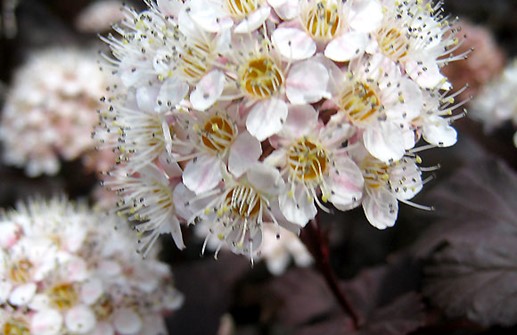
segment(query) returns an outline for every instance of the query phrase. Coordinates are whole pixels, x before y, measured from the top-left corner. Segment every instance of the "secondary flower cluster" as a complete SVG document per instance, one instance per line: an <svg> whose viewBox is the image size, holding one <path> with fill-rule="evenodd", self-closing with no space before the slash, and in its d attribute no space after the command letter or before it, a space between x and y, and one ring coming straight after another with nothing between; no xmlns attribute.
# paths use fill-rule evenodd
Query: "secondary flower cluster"
<svg viewBox="0 0 517 335"><path fill-rule="evenodd" d="M127 9L127 18L114 28L119 35L105 38L114 56L105 67L120 81L101 115L105 128L120 135L113 145L119 152L119 164L109 174L105 183L120 194L119 212L130 217L141 237L142 251L146 252L160 233L171 232L178 247L184 247L180 226L182 222L208 225L209 236L214 236L237 253L252 255L259 249L264 224L282 225L295 232L315 217L318 209L327 210L331 206L343 211L362 205L370 223L380 229L392 226L396 220L399 201L406 202L421 190L423 183L416 144L422 137L428 144L424 147L440 147L454 145L457 132L449 125L453 119L454 96L447 93L452 87L440 71L442 65L465 56L452 54L460 44L454 36L456 31L442 14L441 3L419 0L396 1L392 0L229 0L191 1L159 0L142 13Z"/></svg>
<svg viewBox="0 0 517 335"><path fill-rule="evenodd" d="M95 152L96 143L91 137L92 130L98 122L97 110L101 107L99 99L108 84L107 76L99 70L94 53L75 49L52 48L33 53L26 64L20 68L17 72L3 108L0 129L0 138L3 143L3 158L5 163L24 168L26 173L31 177L43 174L54 175L60 170L60 160L70 161L82 156L87 167L97 171L111 165L114 159L107 154Z"/></svg>
<svg viewBox="0 0 517 335"><path fill-rule="evenodd" d="M83 206L70 204L64 199L55 198L49 201L31 201L15 210L3 214L0 220L0 330L5 334L59 335L64 334L117 335L131 334L152 335L165 334L165 329L162 318L162 313L175 309L181 305L183 298L171 285L171 274L167 265L154 259L144 260L135 252L129 252L135 239L120 218L95 214Z"/></svg>
<svg viewBox="0 0 517 335"><path fill-rule="evenodd" d="M502 73L496 78L483 87L475 98L470 104L472 110L471 117L482 122L486 131L491 131L500 126L505 122L510 121L513 123L514 127L517 126L517 99L513 93L513 89L517 87L517 59L513 59L506 67ZM517 148L517 131L513 137L514 144Z"/></svg>

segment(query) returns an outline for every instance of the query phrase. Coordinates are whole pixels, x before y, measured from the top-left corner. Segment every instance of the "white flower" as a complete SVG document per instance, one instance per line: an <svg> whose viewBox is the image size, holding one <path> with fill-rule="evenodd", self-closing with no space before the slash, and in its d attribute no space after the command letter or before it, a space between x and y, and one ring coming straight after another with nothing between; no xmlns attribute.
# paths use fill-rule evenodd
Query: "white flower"
<svg viewBox="0 0 517 335"><path fill-rule="evenodd" d="M353 130L348 125L336 124L324 126L318 122L318 114L311 105L299 105L291 107L288 118L279 136L278 142L272 144L278 148L264 161L279 167L282 174L286 176L287 182L287 188L279 196L280 210L286 219L301 226L305 226L309 220L313 219L317 212L315 203L324 208L318 199L320 191L324 203L328 201L341 210L347 210L360 204L363 182L360 170L348 156L341 144L351 137Z"/></svg>
<svg viewBox="0 0 517 335"><path fill-rule="evenodd" d="M226 169L236 177L240 177L248 168L256 162L262 153L260 142L249 134L239 123L237 115L239 106L217 106L206 112L197 112L193 111L185 116L186 120L180 121L189 130L185 140L176 139L183 147L192 149L183 157L179 153L175 159L181 160L190 159L186 164L182 176L183 182L189 189L197 194L203 193L215 188L222 179L223 173Z"/></svg>
<svg viewBox="0 0 517 335"><path fill-rule="evenodd" d="M366 149L374 156L382 161L386 162L399 160L404 154L406 149L414 147L415 141L411 121L419 115L423 102L422 93L419 87L410 79L402 75L395 63L380 55L376 55L371 58L364 59L362 63L351 65L348 71L337 85L337 92L334 97L334 101L343 117L363 132L362 136Z"/></svg>
<svg viewBox="0 0 517 335"><path fill-rule="evenodd" d="M130 175L121 171L117 171L118 175L113 175L114 179L105 181L105 185L118 192L120 199L117 205L119 214L126 216L137 226L135 228L139 234L139 249L145 257L150 250L160 234L170 233L172 236L178 248L183 249L184 245L179 221L176 215L173 199L173 192L181 172L172 168L169 176L165 171L154 165L148 165L137 171L137 175ZM166 167L166 161L162 164Z"/></svg>
<svg viewBox="0 0 517 335"><path fill-rule="evenodd" d="M435 88L449 90L451 86L440 72L440 68L447 62L462 59L464 55L452 56L459 42L454 36L455 31L442 13L440 1L433 6L431 1L412 0L408 1L382 0L384 14L382 22L376 31L372 31L372 40L366 51L370 53L379 52L393 60L400 63L408 75L424 88Z"/></svg>
<svg viewBox="0 0 517 335"><path fill-rule="evenodd" d="M375 227L379 229L384 229L394 225L398 214L398 201L410 204L416 207L424 208L408 201L423 188L423 182L421 178L421 170L416 164L421 160L417 157L405 156L400 160L390 164L385 163L366 153L360 160L359 165L363 174L365 191L364 191L362 205L368 221Z"/></svg>
<svg viewBox="0 0 517 335"><path fill-rule="evenodd" d="M177 206L183 208L185 217L192 223L201 222L209 225L209 236L216 236L221 242L225 242L233 252L248 255L251 259L259 249L262 239L263 224L278 224L272 209L279 193L284 188L284 182L276 169L263 163L255 163L239 179L226 174L224 185L221 190L205 195L197 196L180 185L176 188L175 197L178 202Z"/></svg>

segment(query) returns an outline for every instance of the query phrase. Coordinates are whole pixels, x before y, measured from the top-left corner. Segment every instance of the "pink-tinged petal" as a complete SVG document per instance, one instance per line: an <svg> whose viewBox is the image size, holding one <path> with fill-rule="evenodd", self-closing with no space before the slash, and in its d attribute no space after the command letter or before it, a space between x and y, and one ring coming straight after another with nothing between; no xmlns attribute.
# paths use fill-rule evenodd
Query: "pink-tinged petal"
<svg viewBox="0 0 517 335"><path fill-rule="evenodd" d="M457 133L455 129L450 126L449 122L445 119L435 115L433 115L424 119L424 123L422 127L423 138L429 143L441 147L447 147L451 146L455 144L457 140Z"/></svg>
<svg viewBox="0 0 517 335"><path fill-rule="evenodd" d="M96 319L95 315L92 310L88 307L84 305L75 306L66 312L65 319L65 323L66 327L71 333L78 334L86 334L93 330L96 323Z"/></svg>
<svg viewBox="0 0 517 335"><path fill-rule="evenodd" d="M305 105L290 105L288 109L289 110L288 115L281 132L281 136L291 138L298 138L308 134L313 130L318 123L318 112L310 105L303 104Z"/></svg>
<svg viewBox="0 0 517 335"><path fill-rule="evenodd" d="M402 94L401 96L393 97L393 99L396 99L391 107L386 109L386 114L390 120L399 121L408 123L415 118L419 116L423 105L423 96L421 88L412 80L403 77L399 82L398 88ZM390 102L386 102L387 105ZM395 95L391 93L392 96ZM383 96L381 100L385 97Z"/></svg>
<svg viewBox="0 0 517 335"><path fill-rule="evenodd" d="M317 102L323 98L330 98L330 94L328 90L329 74L326 67L322 64L316 61L308 60L293 65L286 80L286 94L290 102L294 104L300 104L313 103Z"/></svg>
<svg viewBox="0 0 517 335"><path fill-rule="evenodd" d="M198 208L194 206L198 202L194 202L194 204L189 203L196 197L195 192L190 191L182 182L175 187L173 194L173 198L176 214L185 220L185 221L190 222L194 217L195 213L203 208Z"/></svg>
<svg viewBox="0 0 517 335"><path fill-rule="evenodd" d="M191 103L194 108L201 111L204 111L213 105L220 97L223 91L225 83L225 76L221 71L217 70L213 70L206 75L200 80L196 86L195 90L191 93L190 98Z"/></svg>
<svg viewBox="0 0 517 335"><path fill-rule="evenodd" d="M102 281L98 278L91 278L86 281L82 283L80 293L81 301L88 305L92 305L104 292L104 286Z"/></svg>
<svg viewBox="0 0 517 335"><path fill-rule="evenodd" d="M209 32L216 33L229 28L233 26L233 20L229 17L228 17L223 9L221 4L209 1L204 1L194 0L189 2L189 8L190 17L203 29Z"/></svg>
<svg viewBox="0 0 517 335"><path fill-rule="evenodd" d="M139 315L132 310L128 308L117 309L113 314L113 323L118 333L125 334L135 334L141 331L142 327L142 320Z"/></svg>
<svg viewBox="0 0 517 335"><path fill-rule="evenodd" d="M299 12L299 0L268 0L269 5L273 8L278 16L285 21L291 20L297 16Z"/></svg>
<svg viewBox="0 0 517 335"><path fill-rule="evenodd" d="M271 153L264 159L264 163L265 163L272 166L278 167L285 166L286 162L286 152L285 148L281 147L277 149L276 149Z"/></svg>
<svg viewBox="0 0 517 335"><path fill-rule="evenodd" d="M35 294L37 287L35 283L29 283L21 285L14 288L11 292L9 298L9 303L15 306L22 306L28 304Z"/></svg>
<svg viewBox="0 0 517 335"><path fill-rule="evenodd" d="M371 155L384 162L397 161L405 154L405 148L404 137L399 125L391 122L378 122L375 126L371 126L364 131L363 135L364 145Z"/></svg>
<svg viewBox="0 0 517 335"><path fill-rule="evenodd" d="M258 190L267 194L274 195L280 193L285 185L284 181L281 176L279 171L275 168L266 164L262 163L256 163L247 171L246 176L249 182Z"/></svg>
<svg viewBox="0 0 517 335"><path fill-rule="evenodd" d="M103 277L106 278L119 276L122 271L121 265L118 262L110 260L103 260L99 262L98 261L97 269L97 273Z"/></svg>
<svg viewBox="0 0 517 335"><path fill-rule="evenodd" d="M371 225L379 229L384 229L388 227L392 227L395 223L398 213L398 203L394 195L382 187L375 190L373 190L364 196L362 204L366 217Z"/></svg>
<svg viewBox="0 0 517 335"><path fill-rule="evenodd" d="M207 155L202 155L191 160L187 165L183 173L183 182L186 187L197 194L203 193L212 189L215 188L222 178L221 169L221 162L217 156Z"/></svg>
<svg viewBox="0 0 517 335"><path fill-rule="evenodd" d="M176 77L171 77L162 83L157 99L157 103L155 109L158 112L162 112L170 110L182 100L187 94L189 89L189 85Z"/></svg>
<svg viewBox="0 0 517 335"><path fill-rule="evenodd" d="M48 309L35 313L32 318L30 327L31 329L31 334L46 335L56 335L61 334L61 327L63 322L63 318L60 313L56 310L52 309Z"/></svg>
<svg viewBox="0 0 517 335"><path fill-rule="evenodd" d="M228 170L237 178L247 171L251 166L257 162L262 153L262 150L260 142L246 131L243 131L235 140L230 149L228 164Z"/></svg>
<svg viewBox="0 0 517 335"><path fill-rule="evenodd" d="M366 32L371 32L379 28L383 18L383 9L381 3L377 0L354 0L352 3L351 9L349 17L349 24L352 29L357 31Z"/></svg>
<svg viewBox="0 0 517 335"><path fill-rule="evenodd" d="M249 33L255 30L261 26L270 15L270 7L263 7L258 10L252 13L246 18L241 21L234 29L234 33Z"/></svg>
<svg viewBox="0 0 517 335"><path fill-rule="evenodd" d="M157 87L153 86L145 85L146 86L139 87L136 91L136 101L139 109L145 112L153 112L155 109L158 95L159 91Z"/></svg>
<svg viewBox="0 0 517 335"><path fill-rule="evenodd" d="M346 157L341 157L336 162L336 170L332 170L330 174L329 185L331 193L328 200L338 209L344 211L357 207L361 202L364 182L362 174L360 170L352 160Z"/></svg>
<svg viewBox="0 0 517 335"><path fill-rule="evenodd" d="M0 249L6 250L13 246L17 242L19 238L19 234L21 233L21 229L18 225L11 222L3 222L0 226Z"/></svg>
<svg viewBox="0 0 517 335"><path fill-rule="evenodd" d="M306 59L312 56L316 51L316 43L303 31L296 28L277 28L272 35L272 42L281 55L289 59L298 60Z"/></svg>
<svg viewBox="0 0 517 335"><path fill-rule="evenodd" d="M302 227L304 227L310 220L314 218L317 212L317 209L314 203L314 199L308 195L303 186L297 185L294 190L294 192L286 191L279 195L279 203L280 209L285 218L289 221Z"/></svg>
<svg viewBox="0 0 517 335"><path fill-rule="evenodd" d="M404 63L406 71L410 77L416 81L422 88L432 88L430 89L438 88L444 90L449 90L453 87L451 85L447 80L447 78L442 75L438 66L434 60L426 61L421 61L411 60Z"/></svg>
<svg viewBox="0 0 517 335"><path fill-rule="evenodd" d="M327 46L324 52L325 56L332 60L339 62L349 61L349 60L362 54L365 50L369 42L367 34L362 32L350 32L342 35L337 38L332 40Z"/></svg>
<svg viewBox="0 0 517 335"><path fill-rule="evenodd" d="M282 99L272 98L267 100L257 102L252 108L246 120L246 127L250 134L252 135L260 141L264 140L270 136L279 132L288 115L288 106Z"/></svg>

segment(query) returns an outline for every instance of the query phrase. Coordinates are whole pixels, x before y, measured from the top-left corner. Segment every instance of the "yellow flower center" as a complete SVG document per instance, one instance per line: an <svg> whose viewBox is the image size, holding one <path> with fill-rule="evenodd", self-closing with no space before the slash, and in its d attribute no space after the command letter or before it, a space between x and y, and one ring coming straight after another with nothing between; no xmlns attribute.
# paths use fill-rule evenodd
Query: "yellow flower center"
<svg viewBox="0 0 517 335"><path fill-rule="evenodd" d="M235 128L231 122L226 117L216 115L207 120L203 127L201 138L203 145L208 149L215 152L220 153L226 150L230 147L234 140L237 132Z"/></svg>
<svg viewBox="0 0 517 335"><path fill-rule="evenodd" d="M380 49L386 56L395 61L400 60L407 56L407 53L409 46L408 38L397 29L393 28L382 28L377 35L378 44Z"/></svg>
<svg viewBox="0 0 517 335"><path fill-rule="evenodd" d="M77 303L78 299L78 295L73 284L69 283L65 283L54 286L48 293L51 304L56 308L62 311L69 309Z"/></svg>
<svg viewBox="0 0 517 335"><path fill-rule="evenodd" d="M341 8L338 3L332 1L325 0L314 3L304 11L303 10L301 16L303 24L305 27L307 32L316 40L327 41L335 37L339 30L342 21L341 16Z"/></svg>
<svg viewBox="0 0 517 335"><path fill-rule="evenodd" d="M13 282L19 284L27 283L30 278L30 273L33 267L32 263L26 259L21 259L10 267L8 274L9 279Z"/></svg>
<svg viewBox="0 0 517 335"><path fill-rule="evenodd" d="M379 116L382 106L379 98L375 90L366 83L359 82L352 85L350 85L343 91L339 97L338 104L342 111L346 113L352 123L356 125L360 125L369 122L373 116L374 117Z"/></svg>
<svg viewBox="0 0 517 335"><path fill-rule="evenodd" d="M227 210L228 209L234 214L243 218L249 218L254 216L258 214L263 204L261 203L264 201L258 193L254 189L249 186L245 185L238 185L231 190L226 196L224 206Z"/></svg>
<svg viewBox="0 0 517 335"><path fill-rule="evenodd" d="M253 12L258 8L260 1L258 0L226 0L226 4L229 11L232 16L239 18L243 18Z"/></svg>
<svg viewBox="0 0 517 335"><path fill-rule="evenodd" d="M309 181L321 179L328 169L329 158L325 150L318 144L306 138L302 138L290 147L287 153L287 161L291 172L291 176L301 181Z"/></svg>
<svg viewBox="0 0 517 335"><path fill-rule="evenodd" d="M267 56L261 56L259 57L250 59L240 72L239 76L240 80L240 84L245 93L255 98L260 99L271 97L280 88L284 81L284 75L273 59Z"/></svg>
<svg viewBox="0 0 517 335"><path fill-rule="evenodd" d="M3 329L3 334L6 335L31 335L30 331L26 323L21 320L15 319L11 319L4 324Z"/></svg>
<svg viewBox="0 0 517 335"><path fill-rule="evenodd" d="M383 187L387 185L389 181L388 165L381 161L369 156L361 163L361 167L366 189L377 189Z"/></svg>
<svg viewBox="0 0 517 335"><path fill-rule="evenodd" d="M179 67L181 71L190 82L198 82L208 71L214 58L211 45L209 43L204 41L195 40L186 46L185 51L181 55L179 63Z"/></svg>

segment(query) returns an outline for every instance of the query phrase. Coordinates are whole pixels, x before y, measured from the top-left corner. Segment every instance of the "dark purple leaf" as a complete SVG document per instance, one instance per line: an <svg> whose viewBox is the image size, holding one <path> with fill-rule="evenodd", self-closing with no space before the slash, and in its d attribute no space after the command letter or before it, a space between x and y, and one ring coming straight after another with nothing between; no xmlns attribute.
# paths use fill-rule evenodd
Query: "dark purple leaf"
<svg viewBox="0 0 517 335"><path fill-rule="evenodd" d="M510 168L494 160L485 160L466 167L458 172L444 187L439 187L433 193L433 197L441 202L448 217L430 228L416 245L417 255L428 259L429 263L425 268L426 281L423 292L450 317L465 317L484 325L512 325L517 324L517 176Z"/></svg>

